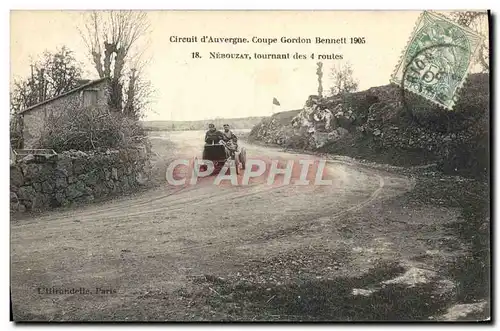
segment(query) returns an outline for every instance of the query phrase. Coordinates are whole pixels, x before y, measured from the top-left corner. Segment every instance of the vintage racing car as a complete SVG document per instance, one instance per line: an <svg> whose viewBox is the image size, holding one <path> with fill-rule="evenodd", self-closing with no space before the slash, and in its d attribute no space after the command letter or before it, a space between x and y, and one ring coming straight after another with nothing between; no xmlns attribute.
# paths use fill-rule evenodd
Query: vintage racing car
<svg viewBox="0 0 500 331"><path fill-rule="evenodd" d="M240 171L245 169L246 163L246 150L243 146L238 150L234 145L225 142L221 140L217 143L208 143L204 145L203 155L202 160L212 161L214 168L212 174L216 175L221 171L224 166L230 167L230 166L233 161L236 171L237 176L240 172ZM208 166L201 161L197 163L201 164L200 166L200 171L206 171Z"/></svg>

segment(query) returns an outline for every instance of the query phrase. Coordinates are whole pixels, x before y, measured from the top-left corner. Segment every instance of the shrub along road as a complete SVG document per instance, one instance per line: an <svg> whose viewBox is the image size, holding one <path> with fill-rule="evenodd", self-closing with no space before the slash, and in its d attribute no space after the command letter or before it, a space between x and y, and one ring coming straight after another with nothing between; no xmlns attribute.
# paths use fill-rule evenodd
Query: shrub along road
<svg viewBox="0 0 500 331"><path fill-rule="evenodd" d="M204 320L286 321L291 320L430 320L487 317L489 307L486 301L489 266L484 264L487 248L482 237L470 238L470 233L483 224L461 222L464 212L460 207L470 196L465 192L470 183L457 178L416 177L362 165L352 160L329 160L325 177L334 181L328 186L267 185L264 178L258 178L249 186L214 185L208 178L193 186L175 187L167 185L164 176L166 165L175 157L201 155L202 132L151 132L156 159L157 188L137 194L83 207L54 211L23 219L13 219L11 223L11 287L15 320L99 321ZM247 157L268 160L317 159L317 156L288 153L267 147L247 145ZM469 216L476 219L481 212L473 208L479 204L484 187L468 189L480 200L470 202Z"/></svg>

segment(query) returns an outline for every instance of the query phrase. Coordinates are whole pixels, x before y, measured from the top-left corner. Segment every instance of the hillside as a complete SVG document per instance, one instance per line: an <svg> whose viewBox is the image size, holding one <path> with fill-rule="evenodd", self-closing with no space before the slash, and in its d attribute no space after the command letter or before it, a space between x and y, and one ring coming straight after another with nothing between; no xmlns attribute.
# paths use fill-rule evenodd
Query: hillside
<svg viewBox="0 0 500 331"><path fill-rule="evenodd" d="M302 110L279 113L264 119L251 130L250 139L268 144L276 144L286 148L308 150L349 156L376 162L402 166L435 163L445 172L457 173L474 176L486 176L489 172L489 74L472 74L459 92L459 97L453 111L444 110L422 98L408 92L403 93L399 87L392 85L373 87L367 90L346 95L323 98L316 96L310 96Z"/></svg>
<svg viewBox="0 0 500 331"><path fill-rule="evenodd" d="M142 124L145 129L149 131L173 131L196 130L206 130L209 123L214 123L219 128L221 128L223 124L229 124L234 129L251 129L265 117L259 117L233 118L223 119L225 118L220 118L208 120L186 121L142 121Z"/></svg>

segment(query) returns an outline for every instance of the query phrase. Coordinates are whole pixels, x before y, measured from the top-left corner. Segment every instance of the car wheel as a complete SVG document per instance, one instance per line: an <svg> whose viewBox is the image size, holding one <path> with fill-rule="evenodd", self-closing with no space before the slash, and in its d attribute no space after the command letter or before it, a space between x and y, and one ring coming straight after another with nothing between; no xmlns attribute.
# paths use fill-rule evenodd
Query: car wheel
<svg viewBox="0 0 500 331"><path fill-rule="evenodd" d="M235 157L234 159L234 163L235 167L236 175L239 175L239 167L240 163L239 162L238 157Z"/></svg>
<svg viewBox="0 0 500 331"><path fill-rule="evenodd" d="M246 149L242 147L239 157L240 158L241 166L243 170L246 168Z"/></svg>

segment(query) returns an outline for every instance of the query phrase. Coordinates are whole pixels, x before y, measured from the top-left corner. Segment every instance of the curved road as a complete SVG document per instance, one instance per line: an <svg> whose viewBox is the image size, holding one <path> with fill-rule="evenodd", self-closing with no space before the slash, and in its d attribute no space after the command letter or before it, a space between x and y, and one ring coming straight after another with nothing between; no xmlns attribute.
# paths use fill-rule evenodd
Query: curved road
<svg viewBox="0 0 500 331"><path fill-rule="evenodd" d="M211 178L200 181L196 186L173 187L165 183L159 187L139 194L74 209L48 212L33 218L15 221L11 226L11 267L14 316L27 319L122 319L139 301L141 306L151 306L140 317L166 319L180 316L157 308L156 299L143 299L147 293L166 293L172 306L172 293L185 286L189 278L197 275L230 273L250 259L277 256L288 251L321 244L334 249L341 245L331 236L325 239L325 228L343 228L349 221L348 214L361 211L369 215L371 206L412 189L412 182L404 177L375 170L344 161L328 160L323 178L331 179L333 184L324 186L267 184L263 175L246 186L225 184L214 185ZM164 172L165 160L171 160L174 154L178 157L190 157L201 154L202 132L152 133L153 146L159 158L157 167ZM315 156L287 153L276 149L246 144L248 158L256 158L267 161L282 160L319 159ZM94 295L43 295L43 288L61 288L88 288ZM369 238L372 226L356 226L357 238ZM350 272L363 272L362 268L353 268Z"/></svg>

